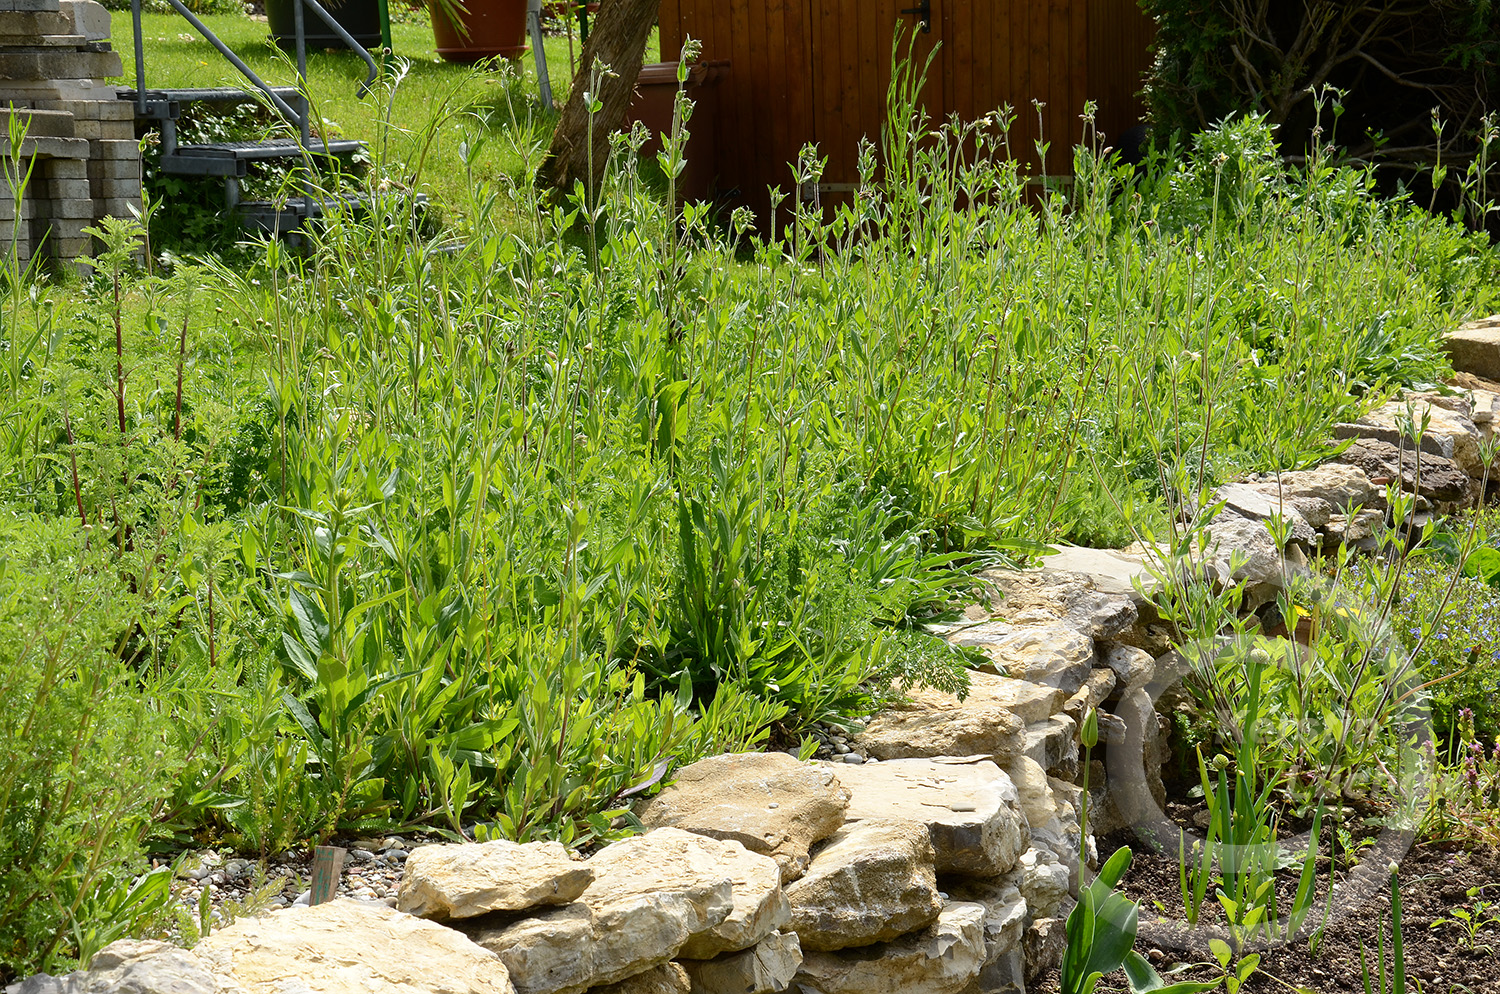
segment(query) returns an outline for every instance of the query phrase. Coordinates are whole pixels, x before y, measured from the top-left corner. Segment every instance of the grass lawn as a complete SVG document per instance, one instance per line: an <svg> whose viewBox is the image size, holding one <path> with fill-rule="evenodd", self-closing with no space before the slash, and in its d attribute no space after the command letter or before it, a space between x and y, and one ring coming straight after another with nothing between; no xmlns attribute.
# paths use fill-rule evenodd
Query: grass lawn
<svg viewBox="0 0 1500 994"><path fill-rule="evenodd" d="M502 130L517 141L546 139L556 117L538 103L535 61L529 52L520 62L522 77L510 89L515 122L506 101L505 85L500 73L445 62L437 56L429 23L412 13L391 24L394 56L409 63L409 70L390 103L389 118L395 128L391 150L396 161L415 163L422 139L415 130L424 126L436 108L446 103L455 108L471 107L475 114L458 116L442 127L425 163L421 187L440 204L460 204L465 177L457 148L485 116L498 138ZM148 87L244 86L243 78L186 21L174 14L147 14L143 16ZM337 134L372 141L378 138L387 103L379 91L361 99L356 96L357 85L366 75L366 65L351 52L309 52L308 69L311 91L318 110ZM202 20L258 74L275 85L295 83L295 62L270 43L266 20L239 15L204 15ZM511 140L487 142L474 170L477 180L519 179L524 168ZM565 100L573 76L567 37L551 37L545 43L555 99ZM115 45L124 63L123 84L132 85L136 79L129 13L114 13ZM648 44L646 59L656 59L657 43L654 35ZM575 35L573 57L582 50Z"/></svg>

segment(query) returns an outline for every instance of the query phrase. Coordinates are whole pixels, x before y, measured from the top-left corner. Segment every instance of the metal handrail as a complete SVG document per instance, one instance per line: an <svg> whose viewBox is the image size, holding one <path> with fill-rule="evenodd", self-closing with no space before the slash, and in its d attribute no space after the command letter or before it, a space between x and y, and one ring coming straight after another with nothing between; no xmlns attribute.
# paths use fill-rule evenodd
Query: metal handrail
<svg viewBox="0 0 1500 994"><path fill-rule="evenodd" d="M353 51L360 55L369 67L369 75L357 86L356 97L361 98L370 93L380 73L379 65L362 45L316 0L299 0L300 5L304 5L317 14L345 43ZM305 52L305 43L299 30L298 37L299 52Z"/></svg>
<svg viewBox="0 0 1500 994"><path fill-rule="evenodd" d="M305 147L310 140L310 106L300 112L294 109L284 100L193 13L179 0L166 1L251 83L263 93L287 122L298 126ZM297 0L295 10L296 39L298 72L304 97L303 103L307 105L306 57L305 34L303 28L303 6L310 8L354 51L360 55L371 69L368 77L359 84L356 94L360 99L370 93L379 74L379 66L371 56L317 0ZM144 116L146 105L146 94L141 0L131 0L136 62L136 98L138 111Z"/></svg>

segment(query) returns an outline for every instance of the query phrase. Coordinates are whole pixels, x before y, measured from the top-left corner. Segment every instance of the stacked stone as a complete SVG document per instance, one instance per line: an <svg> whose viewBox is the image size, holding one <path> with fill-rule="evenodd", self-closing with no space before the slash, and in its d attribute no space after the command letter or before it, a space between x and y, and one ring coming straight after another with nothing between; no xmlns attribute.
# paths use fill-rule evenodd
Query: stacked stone
<svg viewBox="0 0 1500 994"><path fill-rule="evenodd" d="M15 158L9 140L0 140L0 162L4 162L7 182L0 184L0 250L24 263L38 253L70 263L89 256L95 247L83 230L107 216L128 217L141 200L140 163L132 105L118 99L115 85L107 80L122 75L121 57L110 46L110 14L95 0L0 0L0 124L24 123L28 135ZM29 178L22 190L18 181Z"/></svg>

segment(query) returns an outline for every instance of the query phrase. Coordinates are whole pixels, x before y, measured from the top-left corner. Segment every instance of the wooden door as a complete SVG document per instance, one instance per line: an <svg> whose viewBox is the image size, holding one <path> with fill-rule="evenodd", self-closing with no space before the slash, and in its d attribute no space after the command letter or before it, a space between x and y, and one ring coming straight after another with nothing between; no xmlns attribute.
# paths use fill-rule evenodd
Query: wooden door
<svg viewBox="0 0 1500 994"><path fill-rule="evenodd" d="M930 31L921 32L922 14L902 12L922 5L922 0L812 0L812 94L814 103L815 139L821 156L828 159L821 183L825 192L836 196L850 192L858 181L858 149L861 138L868 138L879 150L892 70L892 47L898 24L907 27L907 37L915 39L913 59L925 61L941 37L941 10L949 0L929 0ZM929 113L936 119L943 113L943 85L941 68L934 61L922 96Z"/></svg>
<svg viewBox="0 0 1500 994"><path fill-rule="evenodd" d="M943 65L947 109L970 121L1009 105L1016 118L1009 135L1011 155L1021 161L1028 172L1061 175L1071 171L1071 148L1082 138L1083 128L1080 117L1089 94L1089 4L1080 0L945 0L942 32L946 50ZM1035 143L1040 139L1050 144L1045 164L1039 161ZM1044 103L1039 115L1033 101Z"/></svg>
<svg viewBox="0 0 1500 994"><path fill-rule="evenodd" d="M702 43L702 59L728 66L690 125L695 137L688 153L709 155L713 195L729 204L750 206L764 224L769 212L768 186L791 191L791 175L785 165L814 134L812 75L813 57L810 0L661 0L660 34L663 59L674 62L685 39L691 37Z"/></svg>

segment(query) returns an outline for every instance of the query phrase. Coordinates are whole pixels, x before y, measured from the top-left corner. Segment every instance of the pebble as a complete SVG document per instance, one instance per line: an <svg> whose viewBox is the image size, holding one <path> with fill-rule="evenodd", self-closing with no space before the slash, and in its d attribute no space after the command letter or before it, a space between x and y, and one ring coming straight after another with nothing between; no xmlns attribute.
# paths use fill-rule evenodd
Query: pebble
<svg viewBox="0 0 1500 994"><path fill-rule="evenodd" d="M862 764L865 762L864 758L856 753L850 752L840 756L841 761L848 764Z"/></svg>
<svg viewBox="0 0 1500 994"><path fill-rule="evenodd" d="M189 854L172 888L176 903L189 921L198 922L201 900L206 893L215 922L228 922L229 908L249 897L257 880L272 884L268 895L263 888L256 912L310 904L311 850L295 850L262 860L208 850ZM423 845L424 838L407 839L397 835L379 838L335 839L329 843L346 849L346 859L337 890L338 896L394 908L409 845Z"/></svg>

